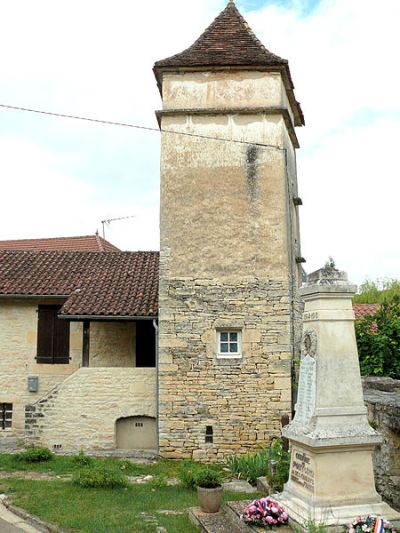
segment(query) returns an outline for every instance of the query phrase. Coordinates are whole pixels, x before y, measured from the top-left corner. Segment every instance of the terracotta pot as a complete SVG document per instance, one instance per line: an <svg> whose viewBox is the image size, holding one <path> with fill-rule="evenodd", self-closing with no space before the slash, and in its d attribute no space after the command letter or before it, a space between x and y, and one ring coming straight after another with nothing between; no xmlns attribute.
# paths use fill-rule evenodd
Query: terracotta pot
<svg viewBox="0 0 400 533"><path fill-rule="evenodd" d="M197 487L198 499L199 503L202 511L206 513L214 513L218 512L221 506L223 491L223 486L213 488Z"/></svg>

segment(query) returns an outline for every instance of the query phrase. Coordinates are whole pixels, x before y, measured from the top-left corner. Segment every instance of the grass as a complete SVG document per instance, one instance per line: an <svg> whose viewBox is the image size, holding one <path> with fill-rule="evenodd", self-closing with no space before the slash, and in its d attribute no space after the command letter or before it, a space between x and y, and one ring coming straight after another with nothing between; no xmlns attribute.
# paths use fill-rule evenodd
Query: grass
<svg viewBox="0 0 400 533"><path fill-rule="evenodd" d="M87 489L73 484L72 480L62 481L58 479L50 480L37 480L14 478L0 479L0 492L10 495L13 503L45 521L77 533L154 533L157 526L162 526L173 533L196 533L199 529L191 523L185 511L188 507L197 506L197 496L195 491L187 489L182 486L166 486L166 478L176 477L182 462L162 460L149 464L136 464L125 461L108 458L92 460L94 465L107 465L114 468L121 468L124 473L130 475L151 475L155 477L149 484L137 484L118 489ZM16 460L12 455L0 454L0 470L17 472L21 470L47 473L57 475L73 474L80 469L73 457L56 456L47 463L36 463L27 465ZM248 499L247 495L237 493L227 492L223 495L225 501ZM177 511L177 514L163 514L158 511Z"/></svg>
<svg viewBox="0 0 400 533"><path fill-rule="evenodd" d="M55 455L50 461L38 463L28 463L18 460L16 454L0 454L0 471L27 471L45 473L56 475L71 475L82 467L76 460L74 456L61 456ZM131 461L112 458L93 458L93 463L113 467L118 466L126 475L133 476L147 475L158 476L177 477L180 463L181 462L161 459L148 464L141 464L131 463ZM194 462L188 461L188 464L197 465Z"/></svg>

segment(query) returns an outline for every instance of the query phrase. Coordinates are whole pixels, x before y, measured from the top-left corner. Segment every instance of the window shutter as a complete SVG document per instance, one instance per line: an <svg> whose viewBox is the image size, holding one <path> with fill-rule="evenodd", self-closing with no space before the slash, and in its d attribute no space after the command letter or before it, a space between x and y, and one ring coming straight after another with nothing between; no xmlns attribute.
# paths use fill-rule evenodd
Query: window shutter
<svg viewBox="0 0 400 533"><path fill-rule="evenodd" d="M38 311L38 315L37 358L37 363L53 363L53 342L54 312L54 307L48 306L39 306Z"/></svg>
<svg viewBox="0 0 400 533"><path fill-rule="evenodd" d="M54 317L54 341L53 362L56 364L69 364L69 341L70 325L68 321L60 319L57 316L58 310Z"/></svg>
<svg viewBox="0 0 400 533"><path fill-rule="evenodd" d="M52 306L40 305L38 309L38 334L37 357L37 363L46 364L69 364L69 322L62 320L57 317L59 311L61 306Z"/></svg>

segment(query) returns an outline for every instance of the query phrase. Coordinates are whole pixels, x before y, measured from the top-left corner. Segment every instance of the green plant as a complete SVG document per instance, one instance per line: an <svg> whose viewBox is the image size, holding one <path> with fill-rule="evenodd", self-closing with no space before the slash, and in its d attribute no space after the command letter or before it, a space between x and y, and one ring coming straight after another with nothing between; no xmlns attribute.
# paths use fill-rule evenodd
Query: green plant
<svg viewBox="0 0 400 533"><path fill-rule="evenodd" d="M222 477L220 472L210 467L203 467L198 470L195 475L195 480L196 486L206 488L213 488L220 487L222 483Z"/></svg>
<svg viewBox="0 0 400 533"><path fill-rule="evenodd" d="M200 464L194 464L190 461L182 461L181 465L179 466L177 475L182 485L186 488L190 490L195 490L196 486L196 475L198 471L202 468Z"/></svg>
<svg viewBox="0 0 400 533"><path fill-rule="evenodd" d="M28 446L25 451L15 454L15 459L19 461L33 463L50 461L53 457L53 453L47 448L43 447Z"/></svg>
<svg viewBox="0 0 400 533"><path fill-rule="evenodd" d="M377 303L381 304L385 302L390 303L395 303L400 301L400 280L394 279L378 279L374 281L366 280L360 285L358 294L354 295L353 302L356 303L368 303L370 304Z"/></svg>
<svg viewBox="0 0 400 533"><path fill-rule="evenodd" d="M85 454L83 450L80 450L80 452L72 458L74 463L79 466L89 466L93 464L93 459Z"/></svg>
<svg viewBox="0 0 400 533"><path fill-rule="evenodd" d="M105 465L97 465L94 467L84 467L73 475L73 482L83 488L123 488L128 486L128 479L118 469L109 467Z"/></svg>
<svg viewBox="0 0 400 533"><path fill-rule="evenodd" d="M273 490L280 490L288 478L290 459L290 454L284 451L282 445L282 439L275 439L269 448L263 448L259 451L237 456L232 456L227 459L227 465L232 475L239 478L243 478L255 486L258 477L266 476L270 485Z"/></svg>
<svg viewBox="0 0 400 533"><path fill-rule="evenodd" d="M361 372L364 375L387 376L396 379L400 379L400 303L384 303L376 313L372 316L368 316L361 320L356 321L355 326Z"/></svg>

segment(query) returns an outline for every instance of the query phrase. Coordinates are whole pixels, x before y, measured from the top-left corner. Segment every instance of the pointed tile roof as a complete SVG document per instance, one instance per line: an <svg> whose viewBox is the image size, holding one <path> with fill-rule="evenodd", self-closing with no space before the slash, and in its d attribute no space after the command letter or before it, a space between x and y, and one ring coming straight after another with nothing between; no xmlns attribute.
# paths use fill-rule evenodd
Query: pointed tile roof
<svg viewBox="0 0 400 533"><path fill-rule="evenodd" d="M182 52L162 60L156 62L153 69L160 89L162 88L162 72L170 70L183 69L211 69L225 67L261 67L267 69L275 69L283 72L284 82L297 117L296 125L304 125L304 117L299 104L296 100L293 93L294 88L288 65L288 61L270 52L255 35L237 8L233 0L230 0L226 7L196 41L188 48Z"/></svg>
<svg viewBox="0 0 400 533"><path fill-rule="evenodd" d="M238 10L234 2L230 1L226 7L196 41L193 45L182 52L173 56L155 63L155 67L212 66L256 65L257 66L286 65L287 61L269 51L254 34Z"/></svg>

